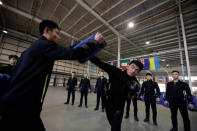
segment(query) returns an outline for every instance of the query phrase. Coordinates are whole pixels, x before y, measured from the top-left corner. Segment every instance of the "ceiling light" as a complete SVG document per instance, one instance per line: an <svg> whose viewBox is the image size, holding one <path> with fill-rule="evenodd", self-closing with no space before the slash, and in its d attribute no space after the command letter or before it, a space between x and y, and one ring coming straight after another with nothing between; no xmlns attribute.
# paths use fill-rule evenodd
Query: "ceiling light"
<svg viewBox="0 0 197 131"><path fill-rule="evenodd" d="M167 61L164 59L160 60L163 61Z"/></svg>
<svg viewBox="0 0 197 131"><path fill-rule="evenodd" d="M8 32L9 31L3 30L3 33L7 34Z"/></svg>
<svg viewBox="0 0 197 131"><path fill-rule="evenodd" d="M130 28L134 27L134 23L133 22L129 22L128 25L129 29Z"/></svg>
<svg viewBox="0 0 197 131"><path fill-rule="evenodd" d="M170 64L166 64L167 68L169 65Z"/></svg>
<svg viewBox="0 0 197 131"><path fill-rule="evenodd" d="M3 3L4 2L0 1L0 5L3 5Z"/></svg>
<svg viewBox="0 0 197 131"><path fill-rule="evenodd" d="M149 45L150 43L150 41L146 41L146 44Z"/></svg>

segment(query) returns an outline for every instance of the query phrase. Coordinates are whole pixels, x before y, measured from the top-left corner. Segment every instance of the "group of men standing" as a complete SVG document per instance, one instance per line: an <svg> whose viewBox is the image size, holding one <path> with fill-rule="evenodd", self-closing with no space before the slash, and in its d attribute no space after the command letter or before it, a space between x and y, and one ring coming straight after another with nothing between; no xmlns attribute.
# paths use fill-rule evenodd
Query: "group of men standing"
<svg viewBox="0 0 197 131"><path fill-rule="evenodd" d="M172 73L173 81L167 83L166 93L165 95L164 104L169 105L171 113L171 117L173 128L169 130L172 131L176 131L178 130L177 117L177 112L179 108L181 114L183 118L184 126L185 131L190 131L190 121L188 115L186 99L186 94L188 99L189 105L188 103L188 108L192 109L194 106L193 100L189 86L186 83L179 80L179 72L177 71L172 71ZM141 88L136 95L132 95L132 97L126 97L126 112L125 119L129 119L131 99L132 100L134 111L134 119L135 121L139 121L138 114L137 116L138 111L137 102L138 99L144 99L146 116L144 120L146 123L150 121L150 107L152 108L152 112L153 116L152 115L153 124L157 126L157 112L156 103L161 101L160 100L160 95L161 95L158 83L153 81L152 74L147 72L146 77L146 81L143 82ZM96 82L94 93L97 93L97 97L96 106L94 110L99 110L99 105L101 99L101 108L103 113L105 109L105 106L106 94L109 89L109 84L107 80L104 76L104 72L101 72L99 77ZM84 78L82 78L80 83L79 86L81 93L81 95L79 107L82 107L83 96L85 96L85 106L87 109L87 99L88 89L91 90L90 81L87 77L87 74L84 74ZM75 87L77 84L77 78L75 77L75 73L73 72L71 77L69 79L67 84L68 86L68 95L67 102L64 104L69 104L70 96L71 93L73 97L72 100L72 106L74 103L75 93Z"/></svg>

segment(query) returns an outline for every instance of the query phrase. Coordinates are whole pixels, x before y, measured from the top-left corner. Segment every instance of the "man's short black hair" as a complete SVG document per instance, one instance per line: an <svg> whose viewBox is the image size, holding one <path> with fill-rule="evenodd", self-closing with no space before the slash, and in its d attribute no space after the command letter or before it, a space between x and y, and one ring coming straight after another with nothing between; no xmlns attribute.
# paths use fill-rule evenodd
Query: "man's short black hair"
<svg viewBox="0 0 197 131"><path fill-rule="evenodd" d="M16 55L9 55L9 60L13 58L17 59L18 61L18 56Z"/></svg>
<svg viewBox="0 0 197 131"><path fill-rule="evenodd" d="M146 76L152 76L152 74L150 73L146 73Z"/></svg>
<svg viewBox="0 0 197 131"><path fill-rule="evenodd" d="M179 71L175 70L174 69L171 73L177 72L179 75Z"/></svg>
<svg viewBox="0 0 197 131"><path fill-rule="evenodd" d="M56 28L59 30L60 30L59 26L54 22L50 20L44 20L40 23L39 28L40 34L41 36L44 32L44 30L47 26L50 30L52 30Z"/></svg>
<svg viewBox="0 0 197 131"><path fill-rule="evenodd" d="M139 67L141 72L141 70L142 70L144 66L143 65L140 61L136 60L132 60L129 64L130 65L133 63Z"/></svg>
<svg viewBox="0 0 197 131"><path fill-rule="evenodd" d="M75 74L77 72L71 72Z"/></svg>

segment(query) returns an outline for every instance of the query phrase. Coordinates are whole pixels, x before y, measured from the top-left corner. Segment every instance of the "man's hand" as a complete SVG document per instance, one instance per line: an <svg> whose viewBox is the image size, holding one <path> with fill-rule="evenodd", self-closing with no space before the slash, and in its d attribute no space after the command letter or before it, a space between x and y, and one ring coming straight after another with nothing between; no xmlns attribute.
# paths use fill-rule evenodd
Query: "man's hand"
<svg viewBox="0 0 197 131"><path fill-rule="evenodd" d="M101 33L97 32L95 35L94 39L100 44L104 42L104 39Z"/></svg>
<svg viewBox="0 0 197 131"><path fill-rule="evenodd" d="M159 102L160 102L160 98L156 98L156 101Z"/></svg>
<svg viewBox="0 0 197 131"><path fill-rule="evenodd" d="M189 109L193 109L194 107L194 105L193 104L189 104L188 107Z"/></svg>
<svg viewBox="0 0 197 131"><path fill-rule="evenodd" d="M143 99L143 96L140 96L140 99Z"/></svg>
<svg viewBox="0 0 197 131"><path fill-rule="evenodd" d="M164 103L166 105L168 105L168 101L165 100Z"/></svg>

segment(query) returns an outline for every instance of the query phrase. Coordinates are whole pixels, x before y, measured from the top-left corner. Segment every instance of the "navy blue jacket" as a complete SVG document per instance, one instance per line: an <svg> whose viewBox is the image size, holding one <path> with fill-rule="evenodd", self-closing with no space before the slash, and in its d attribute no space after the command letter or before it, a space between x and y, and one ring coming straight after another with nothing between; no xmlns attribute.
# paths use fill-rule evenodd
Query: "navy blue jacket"
<svg viewBox="0 0 197 131"><path fill-rule="evenodd" d="M0 99L0 114L9 113L24 113L22 114L29 113L39 115L41 111L44 98L46 93L50 78L54 63L55 60L72 60L81 59L91 53L101 45L94 40L89 40L87 44L81 47L75 49L65 48L57 44L52 41L47 40L43 35L38 41L33 42L29 48L23 52L17 64L13 70L13 73L11 79L11 85L8 90Z"/></svg>
<svg viewBox="0 0 197 131"><path fill-rule="evenodd" d="M160 91L159 87L157 83L151 80L150 80L143 82L140 94L141 95L139 96L144 95L144 100L155 100L156 97L160 98ZM156 93L155 91L156 89Z"/></svg>
<svg viewBox="0 0 197 131"><path fill-rule="evenodd" d="M74 77L75 78L69 77L67 85L68 85L68 88L66 89L71 90L75 90L75 86L77 85L77 79L78 78Z"/></svg>
<svg viewBox="0 0 197 131"><path fill-rule="evenodd" d="M169 101L169 103L175 103L173 102L184 104L186 104L186 96L187 94L188 102L191 104L193 104L193 98L191 94L191 91L188 84L179 80L177 83L175 83L172 81L173 82L168 82L167 85L165 97L165 100Z"/></svg>

